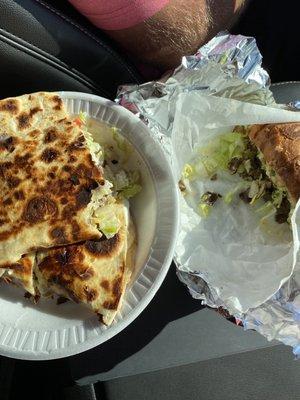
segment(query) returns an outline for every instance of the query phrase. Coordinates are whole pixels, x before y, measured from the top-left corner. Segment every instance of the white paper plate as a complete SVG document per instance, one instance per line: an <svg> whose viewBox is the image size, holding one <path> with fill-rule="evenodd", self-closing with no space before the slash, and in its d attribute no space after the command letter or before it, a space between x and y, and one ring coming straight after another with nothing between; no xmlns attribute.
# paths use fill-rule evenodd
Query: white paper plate
<svg viewBox="0 0 300 400"><path fill-rule="evenodd" d="M42 300L37 306L22 298L22 291L1 283L0 298L0 355L21 359L46 360L70 356L92 348L111 338L132 322L143 310L153 297L163 281L172 260L177 233L178 221L178 201L177 192L169 165L159 144L152 139L151 134L146 126L134 115L122 107L97 96L74 92L60 92L69 112L76 114L80 111L85 111L91 117L97 120L104 121L120 129L123 135L133 144L137 151L137 162L141 165L143 186L143 190L134 201L131 208L138 232L137 271L133 281L127 291L122 308L112 325L107 328L99 323L97 317L84 308L70 302L57 306L54 300Z"/></svg>

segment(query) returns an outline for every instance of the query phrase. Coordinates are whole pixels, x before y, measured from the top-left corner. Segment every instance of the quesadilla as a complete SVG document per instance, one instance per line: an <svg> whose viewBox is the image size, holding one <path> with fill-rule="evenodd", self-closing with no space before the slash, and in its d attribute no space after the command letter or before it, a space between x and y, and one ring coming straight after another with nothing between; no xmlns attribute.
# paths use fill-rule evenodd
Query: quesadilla
<svg viewBox="0 0 300 400"><path fill-rule="evenodd" d="M22 257L17 263L11 265L6 269L1 269L2 274L1 275L2 279L7 283L13 284L20 287L32 296L38 296L38 293L36 289L35 281L34 277L35 257L35 253L31 253Z"/></svg>
<svg viewBox="0 0 300 400"><path fill-rule="evenodd" d="M86 242L53 249L38 253L35 271L38 289L42 296L50 296L54 294L64 297L87 306L99 316L104 324L110 325L120 307L125 290L131 274L132 258L132 250L135 241L133 228L129 229L127 208L121 202L107 207L112 209L119 221L120 227L117 233L108 239L104 236L97 240L91 240ZM130 251L128 254L128 244L130 244Z"/></svg>
<svg viewBox="0 0 300 400"><path fill-rule="evenodd" d="M70 118L58 94L41 92L0 101L0 277L2 281L19 286L26 291L26 297L32 297L36 301L41 297L59 296L85 305L98 314L102 322L109 326L118 311L134 265L136 245L134 225L130 218L127 199L136 195L141 189L139 171L129 169L125 163L133 150L115 128L99 125L97 132L97 142L89 131L84 113Z"/></svg>
<svg viewBox="0 0 300 400"><path fill-rule="evenodd" d="M55 94L41 92L0 101L0 263L0 267L4 268L19 261L22 255L33 252L37 249L69 244L91 239L99 239L101 234L93 217L93 213L101 204L101 199L110 192L109 183L104 180L101 167L96 165L97 156L100 146L93 146L92 138L86 139L78 119L69 117L59 96Z"/></svg>

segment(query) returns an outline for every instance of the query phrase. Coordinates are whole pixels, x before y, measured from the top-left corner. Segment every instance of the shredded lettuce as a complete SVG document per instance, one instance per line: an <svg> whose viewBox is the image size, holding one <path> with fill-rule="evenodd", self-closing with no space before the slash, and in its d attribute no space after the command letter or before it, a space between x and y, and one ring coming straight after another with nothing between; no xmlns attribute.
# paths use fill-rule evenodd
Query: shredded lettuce
<svg viewBox="0 0 300 400"><path fill-rule="evenodd" d="M245 156L246 148L244 137L243 135L237 132L229 132L217 137L213 140L205 147L200 149L199 153L201 162L208 176L212 176L219 170L228 170L228 165L230 161L234 158L242 158Z"/></svg>
<svg viewBox="0 0 300 400"><path fill-rule="evenodd" d="M136 195L140 192L142 188L141 185L137 184L131 184L125 188L120 192L120 196L123 198L128 199L135 196Z"/></svg>
<svg viewBox="0 0 300 400"><path fill-rule="evenodd" d="M121 225L119 220L116 215L112 206L108 205L97 209L94 214L93 221L93 222L97 224L98 228L106 237L108 239L114 236L119 230Z"/></svg>
<svg viewBox="0 0 300 400"><path fill-rule="evenodd" d="M113 189L116 193L119 198L126 199L133 197L141 191L142 187L140 184L140 175L138 171L130 171L120 170L114 174L109 167L105 167L106 176L108 176L113 185Z"/></svg>
<svg viewBox="0 0 300 400"><path fill-rule="evenodd" d="M92 134L88 131L86 127L87 119L87 113L85 112L80 111L78 117L82 124L83 124L82 129L86 142L91 154L93 161L97 164L102 165L104 160L104 151L100 144L99 143L94 141Z"/></svg>
<svg viewBox="0 0 300 400"><path fill-rule="evenodd" d="M230 204L233 200L234 194L235 196L236 191L232 190L234 191L231 191L225 194L225 197L224 195L223 200L226 204Z"/></svg>
<svg viewBox="0 0 300 400"><path fill-rule="evenodd" d="M185 164L184 167L183 171L182 176L184 179L191 179L195 178L195 167L189 164Z"/></svg>
<svg viewBox="0 0 300 400"><path fill-rule="evenodd" d="M80 111L79 114L79 118L82 123L82 124L86 124L87 120L87 113L82 111Z"/></svg>
<svg viewBox="0 0 300 400"><path fill-rule="evenodd" d="M107 196L105 195L110 195L112 193L112 189L113 185L109 180L105 180L105 181L104 185L103 185L98 188L98 192L100 193L100 197Z"/></svg>
<svg viewBox="0 0 300 400"><path fill-rule="evenodd" d="M88 131L86 126L87 122L87 113L80 111L78 118L82 124L82 128L86 141L88 147L94 161L103 167L105 180L105 184L98 189L98 198L101 199L106 196L115 195L119 198L126 199L133 197L141 191L142 187L140 184L141 179L139 171L128 171L124 166L128 158L133 151L133 148L127 140L120 134L118 129L114 127L111 128L112 136L117 146L106 146L102 147L98 142L94 141L92 134ZM115 159L118 162L114 162Z"/></svg>
<svg viewBox="0 0 300 400"><path fill-rule="evenodd" d="M285 194L285 191L282 189L276 189L272 194L272 201L273 205L277 208L281 205L283 198Z"/></svg>
<svg viewBox="0 0 300 400"><path fill-rule="evenodd" d="M249 187L247 183L245 182L239 182L233 189L228 192L223 196L223 200L226 204L230 204L233 200L237 193L238 193L243 190L245 190Z"/></svg>
<svg viewBox="0 0 300 400"><path fill-rule="evenodd" d="M234 131L223 134L210 141L206 146L199 149L197 159L193 163L185 164L182 174L182 179L185 189L189 182L197 178L208 178L215 180L214 176L221 171L225 171L233 175L237 175L243 180L237 186L228 192L221 196L225 204L230 204L238 193L240 199L252 206L262 199L265 204L256 211L263 214L262 222L275 214L275 221L279 223L289 222L288 217L290 214L290 204L287 192L280 179L272 168L265 163L263 155L251 142L247 134L248 127L244 127L236 127ZM206 217L210 214L213 204L209 204L210 197L203 195L198 206L199 215ZM207 192L207 194L212 194L215 192Z"/></svg>
<svg viewBox="0 0 300 400"><path fill-rule="evenodd" d="M116 142L118 149L128 154L132 153L132 148L130 145L122 135L120 134L118 129L114 127L112 129L112 133L114 141Z"/></svg>
<svg viewBox="0 0 300 400"><path fill-rule="evenodd" d="M198 206L199 213L202 217L206 218L210 215L212 208L213 207L207 204L201 203Z"/></svg>
<svg viewBox="0 0 300 400"><path fill-rule="evenodd" d="M205 170L207 175L210 176L214 175L219 170L228 170L228 164L234 157L239 158L244 156L246 149L245 143L243 135L237 132L230 132L220 136L213 140L205 147L200 149L199 154L201 159L194 164L185 164L182 175L182 178L192 180L201 174L201 170ZM202 168L198 165L201 164Z"/></svg>
<svg viewBox="0 0 300 400"><path fill-rule="evenodd" d="M274 206L271 201L268 201L255 211L258 213L262 213L265 216L269 214L270 212L274 212L275 210L274 211Z"/></svg>

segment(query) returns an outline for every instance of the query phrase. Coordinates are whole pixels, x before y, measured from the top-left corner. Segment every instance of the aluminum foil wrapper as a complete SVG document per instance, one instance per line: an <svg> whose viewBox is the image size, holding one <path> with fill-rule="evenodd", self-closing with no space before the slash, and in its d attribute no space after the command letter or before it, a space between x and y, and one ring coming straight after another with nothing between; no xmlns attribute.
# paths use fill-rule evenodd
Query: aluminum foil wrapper
<svg viewBox="0 0 300 400"><path fill-rule="evenodd" d="M245 329L255 329L269 339L278 339L293 346L296 353L300 352L300 277L300 262L298 262L300 209L298 204L292 216L292 231L286 226L269 226L267 230L261 230L259 217L254 210L240 201L228 206L221 202L207 219L201 218L197 212L197 204L201 194L210 189L221 194L236 185L235 181L223 177L214 182L203 179L191 181L191 196L181 196L181 225L175 256L178 276L187 286L192 296L212 307L223 307L243 322ZM222 32L200 49L195 55L184 57L181 64L174 72L164 76L158 81L121 87L116 101L138 115L149 126L155 139L162 145L173 167L175 177L179 181L184 165L195 161L200 148L210 139L232 130L234 126L261 123L300 121L300 114L277 106L268 87L270 83L268 75L261 65L262 58L256 45L255 39L239 35L235 36ZM293 109L297 110L299 103L294 102Z"/></svg>
<svg viewBox="0 0 300 400"><path fill-rule="evenodd" d="M268 74L261 66L262 58L257 48L255 39L238 35L231 35L225 32L221 32L192 56L183 57L181 65L172 73L164 75L159 81L148 82L141 85L125 85L120 87L116 100L120 104L134 113L138 114L141 119L148 125L157 141L161 143L169 157L173 164L172 146L170 141L175 111L176 102L180 93L195 92L210 95L221 96L263 105L275 103L272 94L268 88L270 82Z"/></svg>

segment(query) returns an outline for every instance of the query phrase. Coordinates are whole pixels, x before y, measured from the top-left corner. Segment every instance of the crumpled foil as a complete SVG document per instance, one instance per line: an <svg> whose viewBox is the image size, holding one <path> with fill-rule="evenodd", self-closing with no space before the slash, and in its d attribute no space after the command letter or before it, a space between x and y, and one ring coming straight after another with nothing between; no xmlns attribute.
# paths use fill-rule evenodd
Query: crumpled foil
<svg viewBox="0 0 300 400"><path fill-rule="evenodd" d="M194 55L183 58L181 64L174 72L163 77L158 81L146 83L142 85L127 85L120 88L116 101L139 116L149 127L155 139L162 145L172 165L176 179L180 178L183 165L187 160L187 154L194 151L206 134L213 134L224 125L228 130L230 125L241 124L293 121L295 113L279 109L276 105L269 87L270 83L268 74L261 66L262 58L256 45L255 39L221 32ZM196 246L200 223L191 202L181 198L181 231L179 235L175 257L178 276L188 287L191 295L212 307L224 307L243 322L245 329L255 329L270 340L277 339L292 346L296 354L300 353L300 262L296 262L299 247L298 232L300 209L298 204L293 215L293 239L287 247L279 251L281 242L271 244L269 253L283 261L274 260L274 265L266 259L260 264L256 262L258 254L246 254L241 263L246 262L242 269L236 262L232 275L229 261L225 275L221 268L215 268L217 257L211 266L209 255L218 251L217 246L206 251L210 244ZM241 247L234 248L231 238L230 245L223 243L225 251L231 246L238 262ZM252 263L251 272L248 277L246 266L250 259ZM272 286L267 277L274 272L275 276ZM213 237L217 243L221 240L216 229ZM299 110L299 102L293 102L292 109ZM209 227L201 238L208 239L207 232L213 230ZM207 263L203 266L203 254ZM224 213L225 209L220 211L220 218ZM225 230L225 238L230 235ZM269 106L267 111L262 106ZM228 253L231 258L231 249ZM252 286L248 284L251 279ZM228 218L232 218L230 212Z"/></svg>
<svg viewBox="0 0 300 400"><path fill-rule="evenodd" d="M159 80L145 83L141 85L125 85L120 87L117 95L116 102L138 115L150 128L155 139L162 145L169 157L171 163L173 162L172 149L170 138L174 120L176 101L180 93L195 92L200 92L204 94L226 97L263 105L276 103L269 88L270 81L268 74L261 66L262 58L257 48L254 38L237 35L231 35L225 32L221 32L192 56L183 57L181 65L170 75L166 75Z"/></svg>

